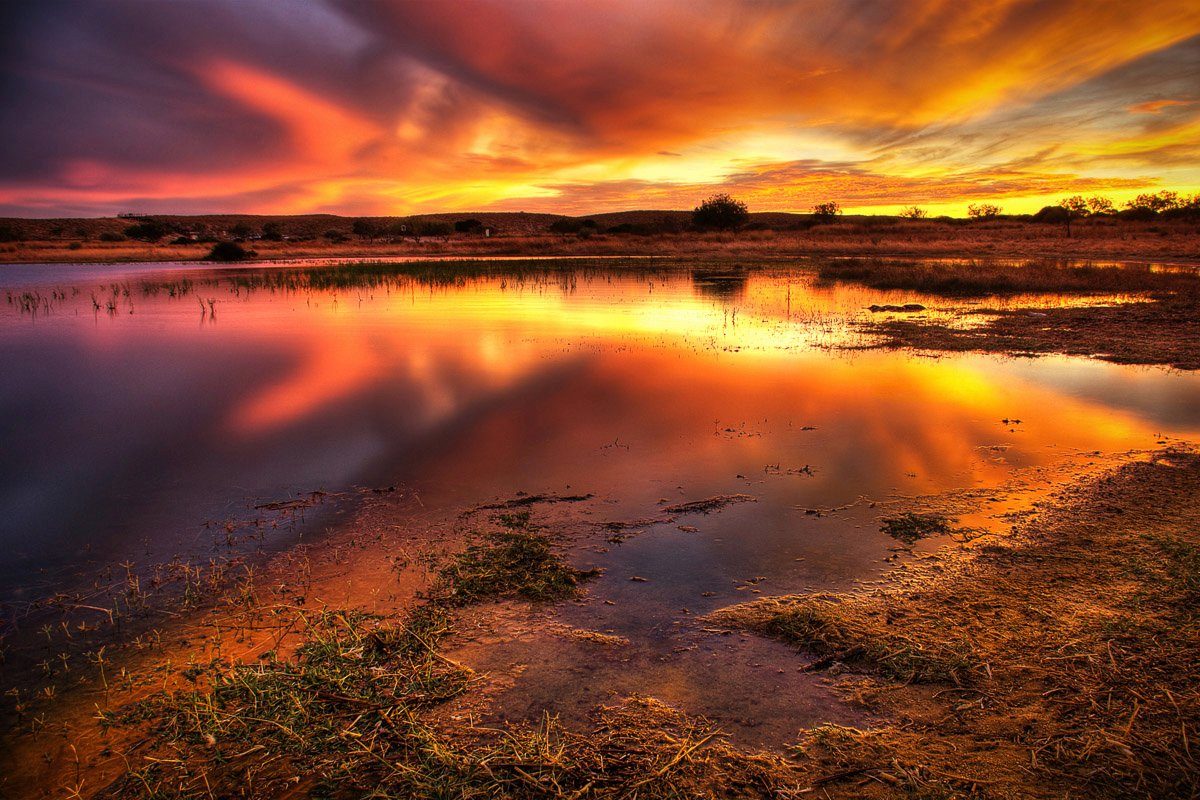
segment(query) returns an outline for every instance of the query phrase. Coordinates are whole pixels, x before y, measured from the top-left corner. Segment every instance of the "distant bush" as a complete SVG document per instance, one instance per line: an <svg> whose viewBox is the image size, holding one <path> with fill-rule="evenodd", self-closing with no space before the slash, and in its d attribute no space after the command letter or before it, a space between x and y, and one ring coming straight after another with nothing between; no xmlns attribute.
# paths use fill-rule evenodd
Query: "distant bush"
<svg viewBox="0 0 1200 800"><path fill-rule="evenodd" d="M825 221L831 221L843 213L840 204L834 201L826 201L813 206L812 213L815 218Z"/></svg>
<svg viewBox="0 0 1200 800"><path fill-rule="evenodd" d="M170 241L170 245L189 245L195 241L189 237L181 235Z"/></svg>
<svg viewBox="0 0 1200 800"><path fill-rule="evenodd" d="M1189 217L1200 215L1200 194L1189 196L1166 190L1158 192L1141 194L1125 204L1128 214L1121 215L1142 219L1148 219L1160 214L1167 217Z"/></svg>
<svg viewBox="0 0 1200 800"><path fill-rule="evenodd" d="M237 239L245 239L252 235L253 230L249 224L245 222L238 222L232 226L229 230L230 235Z"/></svg>
<svg viewBox="0 0 1200 800"><path fill-rule="evenodd" d="M353 234L361 238L368 239L373 239L378 237L383 232L381 226L370 220L363 218L353 220L352 229Z"/></svg>
<svg viewBox="0 0 1200 800"><path fill-rule="evenodd" d="M348 238L340 231L331 229L326 231L322 235L324 238L333 243L342 243Z"/></svg>
<svg viewBox="0 0 1200 800"><path fill-rule="evenodd" d="M72 241L68 246L68 250L78 250L82 249L82 243L77 241Z"/></svg>
<svg viewBox="0 0 1200 800"><path fill-rule="evenodd" d="M1064 223L1068 217L1068 213L1066 209L1058 205L1046 206L1031 216L1033 221L1043 223Z"/></svg>
<svg viewBox="0 0 1200 800"><path fill-rule="evenodd" d="M24 240L24 231L14 225L5 224L0 226L0 243L8 243L20 241Z"/></svg>
<svg viewBox="0 0 1200 800"><path fill-rule="evenodd" d="M566 217L554 221L548 226L551 232L563 234L573 234L578 233L582 230L584 226L582 221L574 218Z"/></svg>
<svg viewBox="0 0 1200 800"><path fill-rule="evenodd" d="M971 219L989 219L997 217L1002 213L1002 209L999 205L986 203L980 204L968 204L968 217Z"/></svg>
<svg viewBox="0 0 1200 800"><path fill-rule="evenodd" d="M137 240L148 242L156 242L166 236L170 231L165 225L153 220L147 220L127 227L124 232L126 237Z"/></svg>
<svg viewBox="0 0 1200 800"><path fill-rule="evenodd" d="M126 241L127 237L119 233L108 231L101 233L98 238L100 242L121 242Z"/></svg>
<svg viewBox="0 0 1200 800"><path fill-rule="evenodd" d="M212 261L231 262L245 260L251 256L251 252L242 247L239 243L229 241L218 242L211 250L205 259Z"/></svg>
<svg viewBox="0 0 1200 800"><path fill-rule="evenodd" d="M928 212L925 210L916 206L911 206L901 211L898 216L908 219L924 219L928 217Z"/></svg>
<svg viewBox="0 0 1200 800"><path fill-rule="evenodd" d="M700 228L727 230L739 227L748 221L749 215L746 204L726 194L718 194L710 197L694 209L692 218L693 224Z"/></svg>
<svg viewBox="0 0 1200 800"><path fill-rule="evenodd" d="M262 239L269 241L283 241L283 236L278 222L267 222L262 227Z"/></svg>
<svg viewBox="0 0 1200 800"><path fill-rule="evenodd" d="M458 233L478 233L482 231L484 226L479 219L467 219L459 220L454 223L454 230Z"/></svg>
<svg viewBox="0 0 1200 800"><path fill-rule="evenodd" d="M424 220L420 221L414 221L411 226L412 228L412 235L418 238L423 237L448 238L453 232L453 227L449 222L437 220Z"/></svg>

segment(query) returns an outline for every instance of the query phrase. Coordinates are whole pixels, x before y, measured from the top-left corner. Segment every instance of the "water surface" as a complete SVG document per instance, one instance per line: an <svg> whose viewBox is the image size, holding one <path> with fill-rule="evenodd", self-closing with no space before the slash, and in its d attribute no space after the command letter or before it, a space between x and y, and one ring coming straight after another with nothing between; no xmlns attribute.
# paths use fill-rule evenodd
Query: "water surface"
<svg viewBox="0 0 1200 800"><path fill-rule="evenodd" d="M668 608L717 605L749 578L770 577L772 589L845 583L877 569L892 543L876 531L879 512L868 504L940 492L1020 483L1093 450L1107 454L1154 446L1166 437L1193 437L1200 428L1200 382L1191 374L1066 358L1016 359L971 354L934 357L844 347L867 343L854 327L872 303L922 302L938 315L947 304L908 293L816 285L808 268L666 267L650 263L522 264L437 267L294 265L241 269L200 269L185 265L4 267L0 272L0 363L5 373L0 392L0 596L28 598L94 576L115 564L206 560L235 547L280 548L337 523L333 504L283 516L269 505L324 491L353 501L357 492L399 484L417 493L426 507L456 509L514 493L574 490L593 493L603 505L586 512L603 522L653 517L665 503L747 492L757 499L690 523L696 534L663 524L602 554L609 570L655 579L610 588ZM965 513L972 524L996 520L1009 506L1001 498ZM617 617L607 627L637 629L639 621ZM818 515L804 512L848 506L843 512Z"/></svg>

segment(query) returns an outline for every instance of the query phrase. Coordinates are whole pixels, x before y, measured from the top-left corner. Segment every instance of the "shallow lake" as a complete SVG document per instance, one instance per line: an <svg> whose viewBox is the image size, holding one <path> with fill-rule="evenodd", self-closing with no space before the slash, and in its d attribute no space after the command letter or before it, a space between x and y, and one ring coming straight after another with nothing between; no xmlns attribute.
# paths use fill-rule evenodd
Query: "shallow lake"
<svg viewBox="0 0 1200 800"><path fill-rule="evenodd" d="M963 303L815 282L810 264L756 268L671 266L644 261L439 265L307 265L198 269L193 265L0 267L0 600L21 602L76 585L94 584L121 563L138 567L176 559L200 563L238 550L269 551L320 538L361 497L399 487L427 509L457 510L523 492L595 495L585 512L595 523L648 520L641 535L584 553L608 570L600 593L618 608L636 595L637 615L592 608L596 626L627 636L644 635L682 607L695 614L756 592L842 585L878 572L896 544L878 531L880 509L920 496L960 492L954 515L979 530L1007 524L1008 514L1027 506L1064 467L1200 433L1200 377L1159 368L1130 367L1077 358L1032 359L872 350L854 324L871 317L870 304L919 302L937 315ZM753 497L712 514L663 519L666 505L734 493ZM339 499L301 511L290 506L315 492Z"/></svg>

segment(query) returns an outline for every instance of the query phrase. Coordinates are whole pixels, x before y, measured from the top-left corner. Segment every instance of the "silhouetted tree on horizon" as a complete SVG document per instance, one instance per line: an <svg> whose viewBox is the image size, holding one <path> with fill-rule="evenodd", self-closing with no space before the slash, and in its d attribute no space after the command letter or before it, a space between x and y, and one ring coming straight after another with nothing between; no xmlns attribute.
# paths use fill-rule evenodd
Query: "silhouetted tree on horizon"
<svg viewBox="0 0 1200 800"><path fill-rule="evenodd" d="M747 221L749 215L746 204L726 194L719 194L709 197L693 210L693 222L697 227L704 228L727 230L739 227Z"/></svg>

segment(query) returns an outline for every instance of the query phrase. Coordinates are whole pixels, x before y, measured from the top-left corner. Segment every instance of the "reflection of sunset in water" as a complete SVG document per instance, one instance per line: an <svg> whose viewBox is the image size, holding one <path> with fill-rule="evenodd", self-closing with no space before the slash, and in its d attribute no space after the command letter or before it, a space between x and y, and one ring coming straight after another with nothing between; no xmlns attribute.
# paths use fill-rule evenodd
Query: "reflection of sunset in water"
<svg viewBox="0 0 1200 800"><path fill-rule="evenodd" d="M1052 467L1074 453L1150 447L1161 433L1187 437L1200 430L1200 388L1194 376L1072 359L1022 360L970 355L926 359L905 353L836 349L862 342L852 325L871 303L921 301L942 314L936 299L842 286L820 287L803 271L608 272L594 270L487 276L434 285L401 275L336 291L277 281L275 290L197 276L193 296L137 292L137 278L120 314L94 313L86 283L36 320L10 311L0 317L0 349L25 381L8 383L0 398L27 426L2 433L10 459L0 487L11 511L0 534L25 566L78 553L86 532L93 557L119 553L153 529L152 546L173 555L203 521L226 518L248 500L383 481L417 484L426 502L448 507L506 494L572 485L604 496L630 517L652 510L659 499L743 491L757 495L754 528L761 533L760 556L794 545L799 508L1003 484L1018 470ZM215 317L197 315L196 297L215 300ZM787 474L808 464L813 474Z"/></svg>

